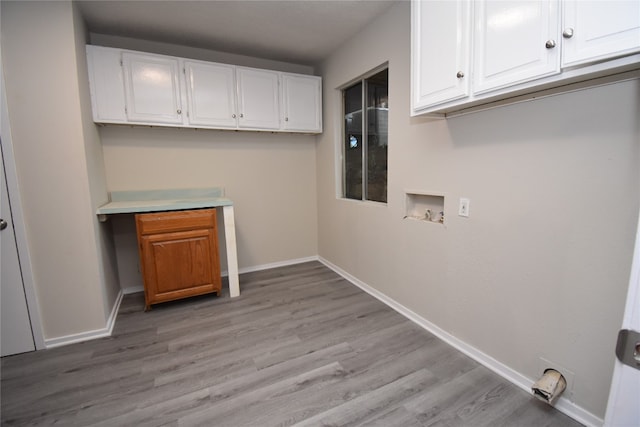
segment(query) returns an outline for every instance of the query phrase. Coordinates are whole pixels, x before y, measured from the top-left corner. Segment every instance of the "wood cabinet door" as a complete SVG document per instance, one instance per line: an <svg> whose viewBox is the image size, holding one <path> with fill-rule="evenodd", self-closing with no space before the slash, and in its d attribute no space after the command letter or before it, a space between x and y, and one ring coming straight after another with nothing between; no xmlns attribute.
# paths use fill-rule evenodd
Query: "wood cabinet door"
<svg viewBox="0 0 640 427"><path fill-rule="evenodd" d="M127 103L127 115L130 121L148 123L183 124L179 80L179 70L178 59L159 55L130 53L125 51L122 55L124 70L126 99Z"/></svg>
<svg viewBox="0 0 640 427"><path fill-rule="evenodd" d="M412 109L414 113L423 108L449 101L467 97L469 93L471 75L470 70L470 42L471 2L464 0L457 0L448 2L412 1L412 66L411 80L412 88Z"/></svg>
<svg viewBox="0 0 640 427"><path fill-rule="evenodd" d="M219 293L221 289L220 264L219 259L215 208L205 210L182 211L136 215L136 219L140 251L141 266L144 283L146 310L151 304L214 292Z"/></svg>
<svg viewBox="0 0 640 427"><path fill-rule="evenodd" d="M629 54L640 51L640 1L636 0L617 1L582 1L572 0L563 2L563 40L562 63L563 67L568 67Z"/></svg>
<svg viewBox="0 0 640 427"><path fill-rule="evenodd" d="M237 128L238 122L237 118L235 72L235 66L185 60L183 64L186 81L186 89L189 109L188 114L188 121L190 125L232 128Z"/></svg>
<svg viewBox="0 0 640 427"><path fill-rule="evenodd" d="M321 78L316 76L307 76L294 74L282 73L282 101L283 111L282 124L284 130L307 132L321 132L322 128Z"/></svg>
<svg viewBox="0 0 640 427"><path fill-rule="evenodd" d="M236 67L236 74L238 89L239 127L242 128L265 129L280 129L279 89L279 73L271 71L240 67Z"/></svg>
<svg viewBox="0 0 640 427"><path fill-rule="evenodd" d="M516 2L496 0L479 0L474 3L474 39L473 92L476 94L525 82L560 72L560 26L558 0L548 0L520 1Z"/></svg>

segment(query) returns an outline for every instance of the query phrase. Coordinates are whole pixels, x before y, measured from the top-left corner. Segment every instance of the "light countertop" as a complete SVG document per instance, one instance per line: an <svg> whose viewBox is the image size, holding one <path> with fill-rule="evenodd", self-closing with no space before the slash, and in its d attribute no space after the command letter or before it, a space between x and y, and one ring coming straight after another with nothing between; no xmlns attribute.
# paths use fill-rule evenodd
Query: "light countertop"
<svg viewBox="0 0 640 427"><path fill-rule="evenodd" d="M139 191L119 191L110 193L110 202L98 208L96 213L99 215L148 212L183 210L229 206L233 206L233 202L229 199L224 197L224 189L215 187L217 188L191 189L155 190Z"/></svg>

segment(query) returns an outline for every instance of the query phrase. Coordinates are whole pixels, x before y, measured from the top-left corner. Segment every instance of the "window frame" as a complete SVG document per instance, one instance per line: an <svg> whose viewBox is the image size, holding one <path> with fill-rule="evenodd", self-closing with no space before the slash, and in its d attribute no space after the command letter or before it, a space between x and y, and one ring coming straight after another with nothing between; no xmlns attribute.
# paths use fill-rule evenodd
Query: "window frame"
<svg viewBox="0 0 640 427"><path fill-rule="evenodd" d="M388 193L387 191L386 201L380 201L367 199L368 171L368 130L368 115L366 111L368 89L367 80L377 74L385 70L389 71L389 63L385 62L354 79L338 87L340 104L339 112L340 116L340 130L339 134L340 154L340 187L339 199L348 201L370 203L388 206ZM347 190L346 185L346 164L345 141L346 135L345 118L346 114L345 107L345 90L360 83L362 84L361 97L362 112L361 117L362 135L362 139L361 143L363 148L361 154L362 176L362 195L360 199L346 197ZM388 163L387 165L386 175L388 183ZM387 80L387 91L390 83Z"/></svg>

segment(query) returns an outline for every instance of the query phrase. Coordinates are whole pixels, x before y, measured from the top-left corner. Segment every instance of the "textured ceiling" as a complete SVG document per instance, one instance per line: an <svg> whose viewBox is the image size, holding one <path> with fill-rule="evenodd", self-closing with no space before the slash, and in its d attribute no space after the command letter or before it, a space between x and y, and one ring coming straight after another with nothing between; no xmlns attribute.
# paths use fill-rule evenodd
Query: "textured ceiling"
<svg viewBox="0 0 640 427"><path fill-rule="evenodd" d="M193 1L189 0L171 1L77 1L90 32L151 40L307 65L315 65L326 57L397 0L288 0L277 0Z"/></svg>

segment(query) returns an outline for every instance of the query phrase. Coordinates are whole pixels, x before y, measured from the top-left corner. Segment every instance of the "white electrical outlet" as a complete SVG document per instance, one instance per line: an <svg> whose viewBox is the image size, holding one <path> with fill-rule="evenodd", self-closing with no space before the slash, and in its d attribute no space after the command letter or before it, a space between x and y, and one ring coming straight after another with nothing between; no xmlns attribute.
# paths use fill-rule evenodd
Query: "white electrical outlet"
<svg viewBox="0 0 640 427"><path fill-rule="evenodd" d="M464 217L468 217L469 215L470 204L470 200L466 198L460 198L458 215Z"/></svg>

